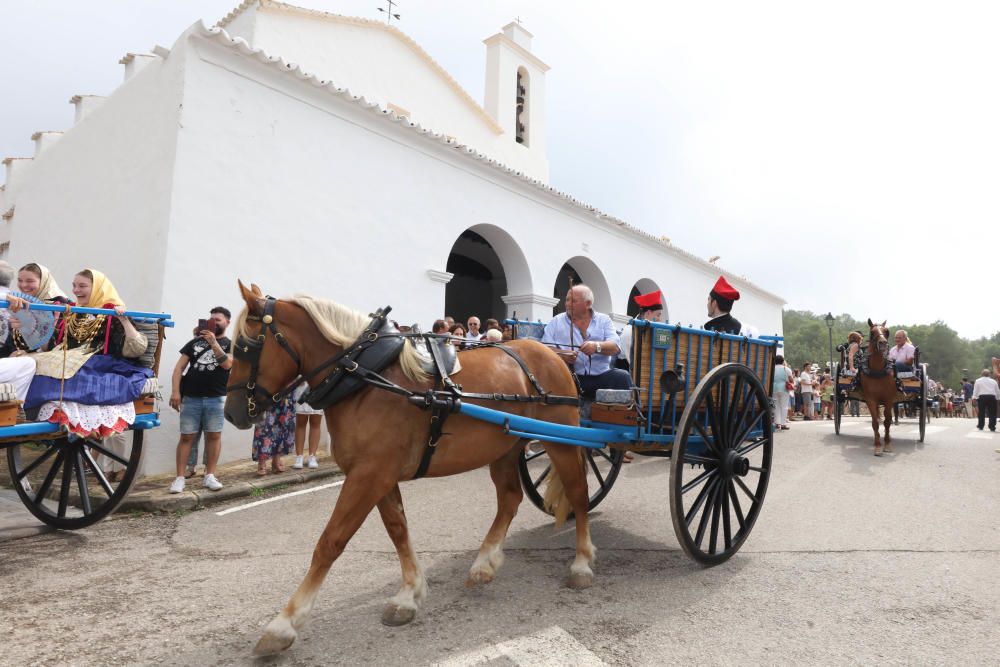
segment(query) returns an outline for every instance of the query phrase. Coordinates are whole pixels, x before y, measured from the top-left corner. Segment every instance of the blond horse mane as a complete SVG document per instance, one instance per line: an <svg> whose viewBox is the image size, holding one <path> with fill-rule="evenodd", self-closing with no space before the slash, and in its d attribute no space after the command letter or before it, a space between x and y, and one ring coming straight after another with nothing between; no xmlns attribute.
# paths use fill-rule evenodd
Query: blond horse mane
<svg viewBox="0 0 1000 667"><path fill-rule="evenodd" d="M359 312L331 301L299 294L282 300L299 306L308 314L326 340L341 347L346 347L354 342L370 322L370 317ZM403 347L399 360L405 376L414 381L425 381L427 376L421 368L419 358L412 345L407 344ZM253 337L257 333L249 333L246 324L249 310L245 307L236 318L234 329L238 335Z"/></svg>

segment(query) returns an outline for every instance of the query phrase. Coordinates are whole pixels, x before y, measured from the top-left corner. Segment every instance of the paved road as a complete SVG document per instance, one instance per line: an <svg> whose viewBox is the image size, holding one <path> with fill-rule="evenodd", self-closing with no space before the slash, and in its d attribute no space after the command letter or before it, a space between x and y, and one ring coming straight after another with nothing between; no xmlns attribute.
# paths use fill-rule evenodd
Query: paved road
<svg viewBox="0 0 1000 667"><path fill-rule="evenodd" d="M773 477L761 518L743 550L727 564L709 570L692 565L678 548L667 511L668 465L659 459L628 464L613 492L594 515L594 540L600 550L595 587L576 593L562 586L571 558L572 530L555 531L547 518L526 503L514 523L503 570L487 589L468 591L462 585L493 512L493 489L485 472L403 485L414 539L429 578L429 599L414 624L389 629L378 622L383 603L398 588L398 564L377 516L370 517L328 578L310 621L292 650L275 660L253 661L249 654L261 631L298 583L340 488L334 486L218 515L248 502L171 517L118 518L78 533L53 532L0 542L0 627L6 628L2 664L355 665L650 665L667 663L730 664L995 664L1000 651L1000 586L996 586L1000 546L999 436L975 431L970 420L935 420L923 445L915 442L915 423L901 426L894 455L872 457L868 423L848 423L838 438L828 422L798 423L777 439Z"/></svg>

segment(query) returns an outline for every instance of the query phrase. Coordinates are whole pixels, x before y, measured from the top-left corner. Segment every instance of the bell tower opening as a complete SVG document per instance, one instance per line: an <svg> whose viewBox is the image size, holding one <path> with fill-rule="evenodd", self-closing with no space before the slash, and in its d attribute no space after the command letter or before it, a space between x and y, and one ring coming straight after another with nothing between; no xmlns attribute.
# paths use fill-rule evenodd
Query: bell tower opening
<svg viewBox="0 0 1000 667"><path fill-rule="evenodd" d="M523 67L518 67L516 75L516 105L515 114L516 142L525 145L526 147L530 146L529 141L530 136L529 131L529 120L530 116L529 99L530 84L528 71Z"/></svg>

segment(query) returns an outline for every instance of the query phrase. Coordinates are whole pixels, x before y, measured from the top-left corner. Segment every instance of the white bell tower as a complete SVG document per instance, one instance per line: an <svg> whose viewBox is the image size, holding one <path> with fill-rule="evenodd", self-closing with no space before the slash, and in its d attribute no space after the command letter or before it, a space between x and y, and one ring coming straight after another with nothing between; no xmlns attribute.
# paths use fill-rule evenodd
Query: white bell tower
<svg viewBox="0 0 1000 667"><path fill-rule="evenodd" d="M516 22L512 22L503 27L502 32L483 40L487 47L486 70L485 110L493 117L519 151L526 151L530 157L530 162L537 164L545 175L547 182L548 166L546 153L544 77L550 67L530 52L533 35Z"/></svg>

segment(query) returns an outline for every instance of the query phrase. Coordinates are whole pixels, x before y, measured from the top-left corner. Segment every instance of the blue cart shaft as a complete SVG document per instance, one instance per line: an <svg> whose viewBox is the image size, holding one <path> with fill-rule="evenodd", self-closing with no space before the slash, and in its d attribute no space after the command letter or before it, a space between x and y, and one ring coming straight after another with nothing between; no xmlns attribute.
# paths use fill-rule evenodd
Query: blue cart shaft
<svg viewBox="0 0 1000 667"><path fill-rule="evenodd" d="M171 314L128 310L123 315L141 321L154 321L166 327L174 327ZM95 308L76 306L69 306L69 312L76 314L107 315L118 315L113 309ZM58 304L34 303L28 303L27 309L32 310L48 312L63 313L67 310L66 306ZM8 308L10 303L6 300L0 300L0 308Z"/></svg>
<svg viewBox="0 0 1000 667"><path fill-rule="evenodd" d="M609 442L629 442L636 440L636 430L633 426L619 430L605 427L588 427L559 424L512 414L474 404L462 402L460 412L470 417L505 427L511 434L526 438L602 449Z"/></svg>

